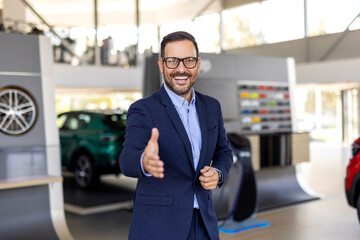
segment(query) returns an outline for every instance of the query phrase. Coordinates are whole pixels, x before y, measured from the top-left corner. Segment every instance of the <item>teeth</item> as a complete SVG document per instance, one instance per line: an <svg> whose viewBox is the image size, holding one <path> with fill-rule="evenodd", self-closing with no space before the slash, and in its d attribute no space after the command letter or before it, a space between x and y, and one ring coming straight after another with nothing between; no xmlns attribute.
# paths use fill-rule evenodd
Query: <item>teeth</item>
<svg viewBox="0 0 360 240"><path fill-rule="evenodd" d="M178 76L176 77L175 78L175 79L180 80L184 80L188 78L187 76Z"/></svg>

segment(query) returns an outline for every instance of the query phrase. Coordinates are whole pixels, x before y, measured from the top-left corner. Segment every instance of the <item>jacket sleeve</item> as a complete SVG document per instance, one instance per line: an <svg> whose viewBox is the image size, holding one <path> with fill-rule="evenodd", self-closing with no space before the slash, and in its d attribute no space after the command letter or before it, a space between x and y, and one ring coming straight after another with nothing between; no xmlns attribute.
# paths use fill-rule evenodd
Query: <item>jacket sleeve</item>
<svg viewBox="0 0 360 240"><path fill-rule="evenodd" d="M151 117L146 108L142 105L139 100L131 105L128 111L127 115L126 130L125 141L123 147L124 147L120 155L120 166L121 172L125 175L129 177L133 177L138 178L144 176L142 172L140 162L141 156L151 136L151 131L153 124Z"/></svg>
<svg viewBox="0 0 360 240"><path fill-rule="evenodd" d="M218 120L218 136L215 151L213 157L213 167L221 171L223 179L223 182L218 186L220 187L225 180L228 174L233 163L233 159L232 152L229 141L227 138L220 104L217 100L217 107L218 111L217 112L219 117Z"/></svg>

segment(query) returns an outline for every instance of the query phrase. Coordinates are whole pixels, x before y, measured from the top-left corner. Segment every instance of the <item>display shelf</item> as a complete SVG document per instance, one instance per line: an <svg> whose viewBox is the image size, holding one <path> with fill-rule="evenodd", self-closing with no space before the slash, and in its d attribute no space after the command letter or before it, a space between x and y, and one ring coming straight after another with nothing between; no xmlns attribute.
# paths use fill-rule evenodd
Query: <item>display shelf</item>
<svg viewBox="0 0 360 240"><path fill-rule="evenodd" d="M29 187L43 185L49 184L55 182L62 182L64 178L60 177L45 175L37 175L39 176L34 176L19 178L4 179L0 179L0 190L3 190L16 188Z"/></svg>
<svg viewBox="0 0 360 240"><path fill-rule="evenodd" d="M53 159L58 158L59 154L59 146L54 146L50 145L46 146L42 145L43 146L28 146L8 147L4 147L0 148L0 181L3 179L26 179L38 176L45 176L49 175L48 171L47 156L49 154L54 154Z"/></svg>

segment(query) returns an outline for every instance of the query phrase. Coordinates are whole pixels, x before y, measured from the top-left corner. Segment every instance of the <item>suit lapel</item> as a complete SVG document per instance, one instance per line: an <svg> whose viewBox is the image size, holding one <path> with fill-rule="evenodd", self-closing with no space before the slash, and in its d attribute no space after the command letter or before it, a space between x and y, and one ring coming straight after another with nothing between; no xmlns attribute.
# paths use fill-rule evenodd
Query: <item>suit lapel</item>
<svg viewBox="0 0 360 240"><path fill-rule="evenodd" d="M174 126L174 127L180 136L185 147L188 157L191 166L194 172L195 172L193 161L193 157L191 148L191 144L185 129L179 116L170 98L167 94L165 88L164 90L164 86L162 86L160 90L160 95L163 105L165 105L165 109L169 116Z"/></svg>
<svg viewBox="0 0 360 240"><path fill-rule="evenodd" d="M206 111L205 107L205 103L202 103L200 98L197 95L196 97L196 109L198 116L200 125L202 141L201 149L200 153L200 157L197 169L196 170L196 174L198 174L204 163L206 155L208 135L208 127Z"/></svg>

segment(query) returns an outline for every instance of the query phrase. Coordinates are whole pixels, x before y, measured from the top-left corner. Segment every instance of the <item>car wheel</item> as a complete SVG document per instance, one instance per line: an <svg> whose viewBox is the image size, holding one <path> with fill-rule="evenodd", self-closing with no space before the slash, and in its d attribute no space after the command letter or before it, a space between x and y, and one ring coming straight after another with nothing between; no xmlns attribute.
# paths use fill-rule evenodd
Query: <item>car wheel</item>
<svg viewBox="0 0 360 240"><path fill-rule="evenodd" d="M359 223L360 223L360 194L359 194L357 202L357 211Z"/></svg>
<svg viewBox="0 0 360 240"><path fill-rule="evenodd" d="M96 182L97 178L94 167L92 163L91 158L88 154L80 154L77 158L75 162L75 177L77 185L83 188L88 188L90 187Z"/></svg>

